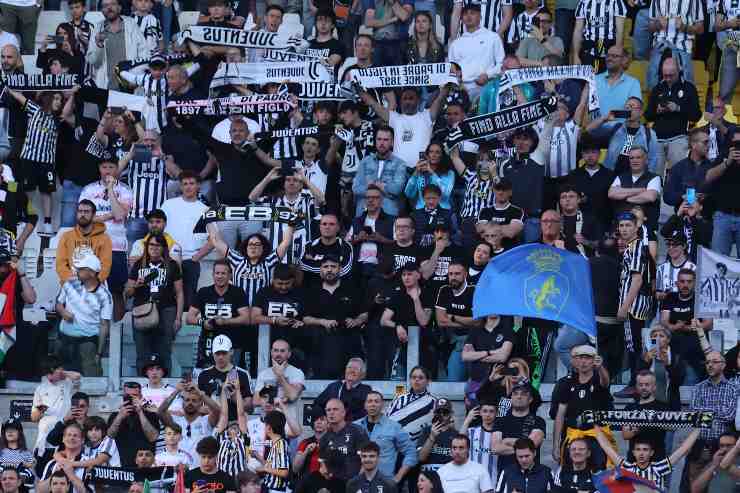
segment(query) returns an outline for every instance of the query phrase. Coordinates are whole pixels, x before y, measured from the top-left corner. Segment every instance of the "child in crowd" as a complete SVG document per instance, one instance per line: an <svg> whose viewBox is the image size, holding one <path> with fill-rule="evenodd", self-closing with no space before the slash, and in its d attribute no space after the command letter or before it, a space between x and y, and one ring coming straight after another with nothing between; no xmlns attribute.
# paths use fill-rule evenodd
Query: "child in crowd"
<svg viewBox="0 0 740 493"><path fill-rule="evenodd" d="M182 438L182 430L181 426L174 422L165 427L164 434L165 450L156 454L155 459L155 466L176 466L183 463L188 470L194 466L194 458L186 451L180 449L179 445Z"/></svg>
<svg viewBox="0 0 740 493"><path fill-rule="evenodd" d="M218 463L219 469L235 477L241 472L247 469L247 464L251 455L250 442L248 434L247 418L239 383L228 379L222 389L220 399L221 410L218 423L213 432L214 436L219 440ZM228 423L228 404L231 394L235 394L237 413L237 421Z"/></svg>
<svg viewBox="0 0 740 493"><path fill-rule="evenodd" d="M196 451L199 456L199 466L185 473L185 493L196 493L206 491L213 493L236 493L236 486L232 477L218 468L218 458L219 444L216 438L212 437L205 437L199 441L196 447Z"/></svg>
<svg viewBox="0 0 740 493"><path fill-rule="evenodd" d="M83 455L86 457L94 457L93 461L94 465L106 465L114 467L120 467L121 463L119 454L115 440L107 436L108 425L104 419L98 416L90 416L85 420L84 429L86 436L86 441Z"/></svg>

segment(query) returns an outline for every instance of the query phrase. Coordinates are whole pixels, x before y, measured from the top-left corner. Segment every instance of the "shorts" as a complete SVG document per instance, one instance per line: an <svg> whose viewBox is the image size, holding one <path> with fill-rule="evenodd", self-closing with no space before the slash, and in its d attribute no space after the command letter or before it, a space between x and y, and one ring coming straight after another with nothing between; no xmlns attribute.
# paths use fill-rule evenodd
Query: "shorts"
<svg viewBox="0 0 740 493"><path fill-rule="evenodd" d="M113 293L118 293L122 292L128 279L128 271L127 256L126 252L114 251L112 254L111 270L107 281L109 290Z"/></svg>
<svg viewBox="0 0 740 493"><path fill-rule="evenodd" d="M55 192L57 188L56 183L57 178L55 168L53 164L49 164L26 160L21 160L20 165L23 171L23 176L25 176L25 187L26 191L32 191L38 188L39 192L49 194Z"/></svg>

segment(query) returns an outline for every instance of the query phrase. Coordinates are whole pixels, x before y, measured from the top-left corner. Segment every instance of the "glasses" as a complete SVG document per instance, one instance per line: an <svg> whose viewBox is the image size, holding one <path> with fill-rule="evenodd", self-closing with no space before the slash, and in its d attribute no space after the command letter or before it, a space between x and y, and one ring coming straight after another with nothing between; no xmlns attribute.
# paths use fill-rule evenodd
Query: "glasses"
<svg viewBox="0 0 740 493"><path fill-rule="evenodd" d="M707 365L711 365L710 364L714 365L718 365L724 363L723 361L717 360L708 360L704 363Z"/></svg>
<svg viewBox="0 0 740 493"><path fill-rule="evenodd" d="M379 200L382 198L378 195L372 195L368 196L365 196L366 200Z"/></svg>

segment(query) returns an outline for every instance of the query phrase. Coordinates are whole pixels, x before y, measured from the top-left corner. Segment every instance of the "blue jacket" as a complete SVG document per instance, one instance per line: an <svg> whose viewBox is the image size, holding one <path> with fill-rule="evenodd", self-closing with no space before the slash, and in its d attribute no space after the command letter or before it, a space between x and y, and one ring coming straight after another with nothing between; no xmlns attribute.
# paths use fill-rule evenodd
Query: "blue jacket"
<svg viewBox="0 0 740 493"><path fill-rule="evenodd" d="M689 156L673 165L669 174L666 180L663 192L663 199L667 204L675 207L679 207L683 200L683 196L688 188L695 188L697 193L705 192L705 180L706 172L712 167L712 163L706 159L699 163L693 162Z"/></svg>
<svg viewBox="0 0 740 493"><path fill-rule="evenodd" d="M371 433L369 430L367 416L353 423L362 428L368 435L370 439L379 445L380 449L379 471L388 478L393 478L395 474L396 459L398 454L403 455L403 466L414 467L418 462L418 457L415 443L411 439L409 435L402 427L399 423L390 419L384 415L382 415L379 422L375 424Z"/></svg>
<svg viewBox="0 0 740 493"><path fill-rule="evenodd" d="M385 162L380 179L384 184L383 210L388 214L396 216L399 214L402 195L408 176L407 168L403 160L392 154ZM356 203L356 215L359 216L365 209L365 200L364 195L367 189L368 184L374 181L378 181L378 163L377 154L373 153L366 156L359 164L352 188Z"/></svg>
<svg viewBox="0 0 740 493"><path fill-rule="evenodd" d="M608 149L606 158L603 164L608 168L614 170L616 166L618 157L623 149L627 134L624 124L619 123L615 125L603 125L589 133L595 138L608 137L609 141ZM660 154L660 149L655 132L642 124L638 130L632 146L644 146L648 151L648 171L655 172Z"/></svg>
<svg viewBox="0 0 740 493"><path fill-rule="evenodd" d="M440 175L434 173L424 176L417 174L413 174L409 179L406 185L404 193L409 199L414 209L424 208L424 202L422 194L424 187L428 184L434 184L440 187L442 194L440 201L440 206L446 209L453 209L450 201L455 183L456 175L451 169L446 174Z"/></svg>
<svg viewBox="0 0 740 493"><path fill-rule="evenodd" d="M526 471L522 470L518 464L512 464L506 468L500 473L495 490L496 493L513 493L514 490L524 493L545 493L553 490L553 479L551 470L546 466L539 464L535 464L530 470Z"/></svg>

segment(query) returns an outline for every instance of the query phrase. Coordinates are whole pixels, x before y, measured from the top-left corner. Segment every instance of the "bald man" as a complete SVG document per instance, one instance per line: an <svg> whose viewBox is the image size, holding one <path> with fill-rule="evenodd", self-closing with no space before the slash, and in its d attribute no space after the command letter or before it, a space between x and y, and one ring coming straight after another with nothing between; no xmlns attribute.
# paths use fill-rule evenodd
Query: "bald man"
<svg viewBox="0 0 740 493"><path fill-rule="evenodd" d="M18 73L22 72L21 55L17 46L10 44L5 44L0 51L0 67L2 70L3 75L11 73Z"/></svg>
<svg viewBox="0 0 740 493"><path fill-rule="evenodd" d="M320 439L320 450L324 451L328 449L335 450L340 454L343 460L343 469L337 476L345 482L358 474L360 469L360 462L359 451L362 446L369 441L369 437L360 426L346 421L346 410L345 405L340 399L332 398L327 403L325 408L328 428L327 432Z"/></svg>
<svg viewBox="0 0 740 493"><path fill-rule="evenodd" d="M561 237L561 216L557 211L550 209L543 212L540 219L541 241L544 244L563 249L565 248L564 242Z"/></svg>

